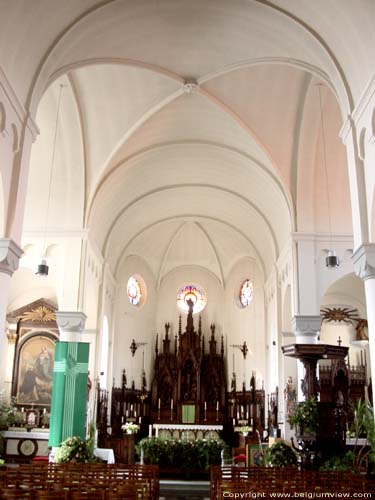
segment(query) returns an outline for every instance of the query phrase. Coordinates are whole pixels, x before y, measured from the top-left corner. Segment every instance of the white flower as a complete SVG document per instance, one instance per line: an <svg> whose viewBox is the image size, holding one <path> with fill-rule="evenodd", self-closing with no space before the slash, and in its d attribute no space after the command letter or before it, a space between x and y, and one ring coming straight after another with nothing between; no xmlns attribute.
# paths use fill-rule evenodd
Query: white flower
<svg viewBox="0 0 375 500"><path fill-rule="evenodd" d="M129 422L123 425L122 425L121 429L125 432L131 433L135 433L138 432L139 428L139 425Z"/></svg>

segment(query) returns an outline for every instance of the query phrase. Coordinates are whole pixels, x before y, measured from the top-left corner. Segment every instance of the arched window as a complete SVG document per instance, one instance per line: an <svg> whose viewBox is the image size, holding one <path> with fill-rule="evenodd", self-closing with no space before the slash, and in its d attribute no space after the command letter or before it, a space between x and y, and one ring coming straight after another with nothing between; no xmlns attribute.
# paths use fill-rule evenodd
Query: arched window
<svg viewBox="0 0 375 500"><path fill-rule="evenodd" d="M242 284L240 289L239 300L240 298L240 303L242 307L246 307L249 305L253 298L253 284L251 280L250 279L246 279Z"/></svg>
<svg viewBox="0 0 375 500"><path fill-rule="evenodd" d="M196 285L184 285L179 291L177 295L177 304L180 310L188 314L189 308L187 302L190 298L194 304L193 309L193 314L199 313L203 310L206 305L207 300L205 291Z"/></svg>
<svg viewBox="0 0 375 500"><path fill-rule="evenodd" d="M139 305L142 297L142 292L140 282L133 276L131 276L128 281L127 288L127 293L129 301L131 304L136 306Z"/></svg>

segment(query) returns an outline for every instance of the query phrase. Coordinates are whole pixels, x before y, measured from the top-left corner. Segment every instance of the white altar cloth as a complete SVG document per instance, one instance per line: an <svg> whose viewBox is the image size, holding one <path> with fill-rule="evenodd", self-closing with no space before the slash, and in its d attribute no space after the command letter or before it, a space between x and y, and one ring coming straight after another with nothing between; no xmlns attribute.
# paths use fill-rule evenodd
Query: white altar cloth
<svg viewBox="0 0 375 500"><path fill-rule="evenodd" d="M95 449L94 450L94 455L98 458L107 462L107 464L113 464L115 463L115 459L113 449L105 448L97 448Z"/></svg>

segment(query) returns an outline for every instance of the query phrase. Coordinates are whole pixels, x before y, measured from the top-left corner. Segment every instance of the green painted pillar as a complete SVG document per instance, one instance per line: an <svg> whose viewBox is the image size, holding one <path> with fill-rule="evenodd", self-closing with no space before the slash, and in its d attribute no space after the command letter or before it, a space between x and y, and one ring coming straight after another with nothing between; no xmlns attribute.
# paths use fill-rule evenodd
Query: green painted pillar
<svg viewBox="0 0 375 500"><path fill-rule="evenodd" d="M49 440L49 446L58 447L65 439L74 436L86 437L86 417L89 344L80 342L81 334L83 330L86 317L83 313L73 312L57 312L56 317L60 332L60 341L56 343L53 377L51 412Z"/></svg>

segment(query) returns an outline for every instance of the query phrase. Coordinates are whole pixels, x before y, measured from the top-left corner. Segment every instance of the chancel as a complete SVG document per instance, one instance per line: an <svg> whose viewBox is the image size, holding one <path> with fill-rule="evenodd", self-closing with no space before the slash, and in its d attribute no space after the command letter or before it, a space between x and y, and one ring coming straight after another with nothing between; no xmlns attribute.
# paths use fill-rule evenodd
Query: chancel
<svg viewBox="0 0 375 500"><path fill-rule="evenodd" d="M222 497L226 476L235 495L236 468L243 469L249 491L256 491L253 478L266 489L290 487L275 470L280 464L298 468L298 487L307 484L316 490L319 467L347 469L360 481L322 482L335 491L364 492L372 487L362 482L373 473L375 450L373 403L375 363L375 77L374 2L367 0L298 1L294 0L148 0L0 1L0 5L0 424L4 445L0 452L8 478L0 488L12 489L10 467L43 465L72 499L67 462L90 461L96 456L127 467L113 474L115 484L99 494L106 499L120 495L121 477L141 477L135 488L123 483L123 495L173 498L157 480L191 476L206 481L203 496ZM110 464L101 464L101 475L110 481ZM81 465L79 484L84 490L85 465ZM58 466L65 474L53 475ZM212 465L212 485L207 488Z"/></svg>

